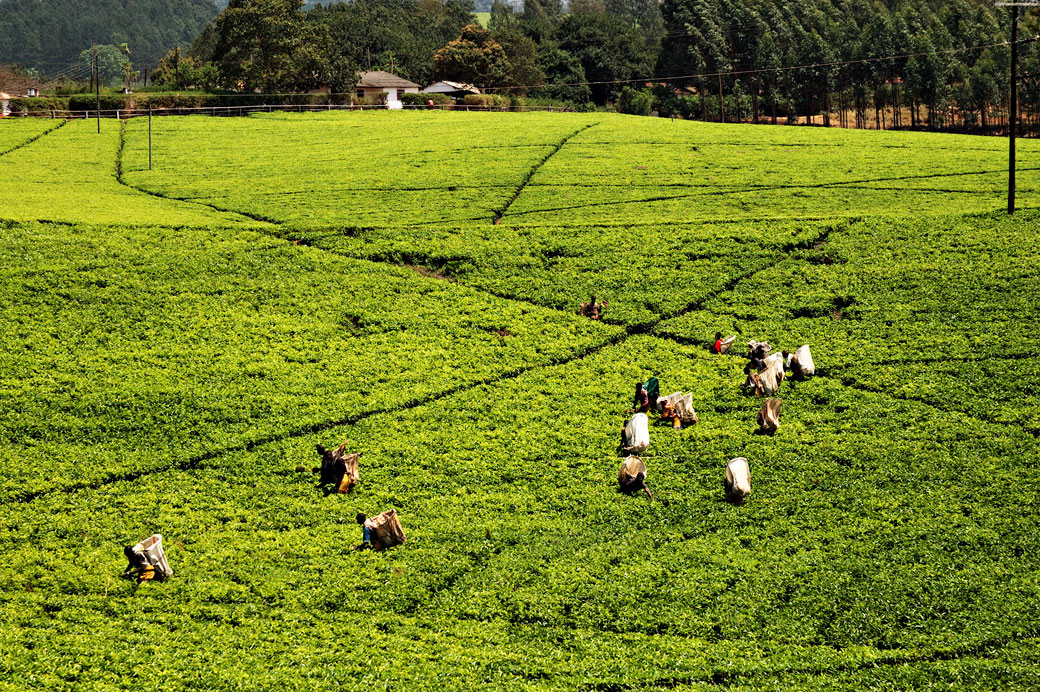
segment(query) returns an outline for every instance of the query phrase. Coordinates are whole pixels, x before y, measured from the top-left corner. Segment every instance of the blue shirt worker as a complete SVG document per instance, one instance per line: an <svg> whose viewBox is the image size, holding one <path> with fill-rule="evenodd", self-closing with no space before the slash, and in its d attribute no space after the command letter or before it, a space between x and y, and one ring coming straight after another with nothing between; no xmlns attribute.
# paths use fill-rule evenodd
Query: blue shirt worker
<svg viewBox="0 0 1040 692"><path fill-rule="evenodd" d="M372 529L366 524L367 520L367 516L363 513L358 513L356 516L356 520L358 524L362 525L363 531L363 540L361 544L355 547L355 550L371 549L373 546L371 541L372 539Z"/></svg>

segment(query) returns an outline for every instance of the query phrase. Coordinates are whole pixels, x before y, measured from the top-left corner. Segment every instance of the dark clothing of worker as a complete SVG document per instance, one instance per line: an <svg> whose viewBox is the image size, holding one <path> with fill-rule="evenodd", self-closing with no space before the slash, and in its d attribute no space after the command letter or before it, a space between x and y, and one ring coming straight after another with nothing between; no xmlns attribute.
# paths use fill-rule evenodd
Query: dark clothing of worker
<svg viewBox="0 0 1040 692"><path fill-rule="evenodd" d="M636 390L633 403L634 412L647 412L650 406L649 395L642 385L639 385Z"/></svg>
<svg viewBox="0 0 1040 692"><path fill-rule="evenodd" d="M763 358L752 358L744 369L744 373L749 374L752 372L762 372L765 368L765 363Z"/></svg>

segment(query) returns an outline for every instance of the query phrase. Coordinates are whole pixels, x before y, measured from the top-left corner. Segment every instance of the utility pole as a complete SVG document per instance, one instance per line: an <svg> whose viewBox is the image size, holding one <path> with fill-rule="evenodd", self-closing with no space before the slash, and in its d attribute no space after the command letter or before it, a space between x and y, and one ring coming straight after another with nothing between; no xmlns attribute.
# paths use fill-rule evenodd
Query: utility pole
<svg viewBox="0 0 1040 692"><path fill-rule="evenodd" d="M148 129L149 163L149 170L152 171L152 101L150 95L148 98Z"/></svg>
<svg viewBox="0 0 1040 692"><path fill-rule="evenodd" d="M96 88L96 105L97 127L97 132L99 135L101 131L100 120L100 81L99 58L95 55L94 62L95 60L95 70L97 73L97 78L95 82Z"/></svg>
<svg viewBox="0 0 1040 692"><path fill-rule="evenodd" d="M1018 109L1017 96L1017 72L1018 50L1017 40L1018 16L1018 6L1010 7L1012 28L1011 37L1011 71L1009 127L1009 176L1008 199L1008 213L1013 214L1015 210L1016 175L1016 153L1015 149L1017 132Z"/></svg>
<svg viewBox="0 0 1040 692"><path fill-rule="evenodd" d="M1015 210L1016 182L1016 145L1018 113L1017 85L1018 79L1017 69L1018 55L1018 25L1019 7L1040 7L1040 0L1014 0L1005 2L996 2L994 6L1009 7L1011 24L1011 59L1009 93L1009 162L1008 185L1008 214L1012 215Z"/></svg>
<svg viewBox="0 0 1040 692"><path fill-rule="evenodd" d="M724 104L723 87L722 76L721 71L718 75L719 95L720 118L720 122L725 123L725 111Z"/></svg>

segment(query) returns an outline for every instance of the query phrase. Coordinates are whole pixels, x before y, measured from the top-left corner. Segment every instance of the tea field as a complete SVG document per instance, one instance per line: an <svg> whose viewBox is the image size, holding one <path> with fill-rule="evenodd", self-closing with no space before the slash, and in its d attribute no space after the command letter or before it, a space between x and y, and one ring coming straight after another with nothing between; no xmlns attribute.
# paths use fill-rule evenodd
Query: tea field
<svg viewBox="0 0 1040 692"><path fill-rule="evenodd" d="M206 690L1032 690L1040 689L1040 338L1040 143L1019 142L1019 213L1005 214L1006 141L962 136L707 124L604 114L357 112L155 119L149 171L147 121L56 121L0 121L0 690ZM652 423L647 463L654 501L617 492L618 441L634 383L655 374L666 391L691 391L701 421L682 432ZM716 331L814 350L816 377L781 384L781 428L772 438L754 434L760 400L740 394L744 358L713 355L706 347ZM361 455L361 482L351 495L324 495L299 467L317 464L316 446L344 442ZM175 575L163 583L123 581L123 546L162 532ZM354 515L397 508L409 540L386 553L352 551L362 537ZM740 508L723 501L724 465L737 455L750 460L753 492ZM609 302L600 322L575 314L592 293Z"/></svg>

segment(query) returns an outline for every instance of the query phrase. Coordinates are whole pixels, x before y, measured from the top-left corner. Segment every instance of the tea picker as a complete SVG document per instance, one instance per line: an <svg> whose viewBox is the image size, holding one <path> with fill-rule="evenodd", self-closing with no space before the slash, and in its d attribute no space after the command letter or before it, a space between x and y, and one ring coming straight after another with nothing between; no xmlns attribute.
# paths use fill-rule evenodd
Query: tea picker
<svg viewBox="0 0 1040 692"><path fill-rule="evenodd" d="M764 402L757 416L757 422L759 426L759 433L764 434L771 435L775 434L780 426L779 417L782 400L777 398L770 398Z"/></svg>
<svg viewBox="0 0 1040 692"><path fill-rule="evenodd" d="M736 335L733 335L724 339L721 332L716 332L715 339L712 350L717 354L727 354L730 350L737 337Z"/></svg>
<svg viewBox="0 0 1040 692"><path fill-rule="evenodd" d="M579 307L578 314L596 321L600 320L601 311L608 305L607 301L598 302L594 293L588 303L582 302Z"/></svg>
<svg viewBox="0 0 1040 692"><path fill-rule="evenodd" d="M661 419L672 424L672 428L679 429L685 426L690 426L697 423L699 419L692 402L692 393L684 394L681 390L665 397L659 398L657 407L661 414Z"/></svg>
<svg viewBox="0 0 1040 692"><path fill-rule="evenodd" d="M786 367L792 371L792 377L797 380L804 379L815 374L815 365L810 350L809 345L805 344L800 347L791 355L786 351L782 352L785 359Z"/></svg>
<svg viewBox="0 0 1040 692"><path fill-rule="evenodd" d="M331 486L326 490L326 494L339 493L345 494L350 492L360 479L359 468L360 453L346 454L347 442L343 442L336 450L330 452L321 445L316 445L316 451L321 457L321 466L311 469L312 473L320 473L318 485L322 487ZM297 467L297 470L306 471L306 467Z"/></svg>
<svg viewBox="0 0 1040 692"><path fill-rule="evenodd" d="M652 502L653 496L645 482L645 479L647 471L644 463L638 456L630 455L623 462L618 473L618 480L620 491L630 495L641 490L645 492Z"/></svg>
<svg viewBox="0 0 1040 692"><path fill-rule="evenodd" d="M162 535L155 534L131 546L124 547L124 553L128 560L128 565L121 576L125 578L137 578L138 582L156 580L163 580L173 575L162 545Z"/></svg>
<svg viewBox="0 0 1040 692"><path fill-rule="evenodd" d="M396 509L391 509L369 519L363 512L356 515L356 521L363 527L363 542L353 549L355 550L373 549L379 551L404 543L406 539L404 532L397 515Z"/></svg>

